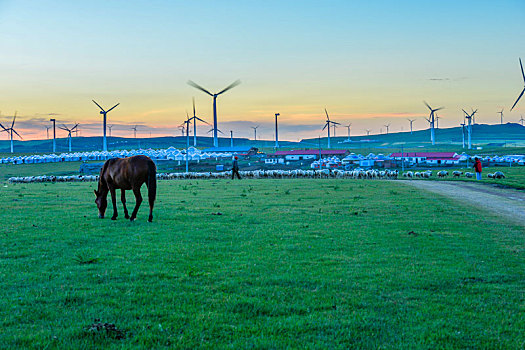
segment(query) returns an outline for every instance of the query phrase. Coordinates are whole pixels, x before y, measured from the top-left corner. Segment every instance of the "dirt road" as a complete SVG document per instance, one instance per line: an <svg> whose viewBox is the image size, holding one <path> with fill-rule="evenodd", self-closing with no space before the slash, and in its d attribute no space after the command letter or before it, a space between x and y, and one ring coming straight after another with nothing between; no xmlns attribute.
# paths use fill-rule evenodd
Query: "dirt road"
<svg viewBox="0 0 525 350"><path fill-rule="evenodd" d="M502 188L487 184L479 183L434 181L414 180L399 180L398 182L453 198L459 201L468 203L472 205L481 207L522 225L525 226L525 191L506 188Z"/></svg>

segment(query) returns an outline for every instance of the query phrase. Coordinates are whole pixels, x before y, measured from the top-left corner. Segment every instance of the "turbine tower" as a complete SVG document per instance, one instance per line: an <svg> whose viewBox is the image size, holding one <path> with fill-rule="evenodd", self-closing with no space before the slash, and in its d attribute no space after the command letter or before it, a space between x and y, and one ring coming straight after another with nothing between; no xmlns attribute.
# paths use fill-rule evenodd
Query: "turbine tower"
<svg viewBox="0 0 525 350"><path fill-rule="evenodd" d="M197 133L196 124L197 120L201 121L208 125L210 125L209 123L200 118L196 116L195 101L194 97L193 99L193 117L188 120L192 121L193 119L194 135L194 147L198 146L197 145Z"/></svg>
<svg viewBox="0 0 525 350"><path fill-rule="evenodd" d="M430 111L430 115L428 119L426 117L425 119L430 123L431 135L431 139L432 145L435 145L435 132L434 128L435 118L435 112L444 108L445 107L441 107L436 109L432 109L428 103L424 101L423 101Z"/></svg>
<svg viewBox="0 0 525 350"><path fill-rule="evenodd" d="M78 124L77 124L70 129L65 124L61 124L64 126L58 128L64 130L68 132L68 137L69 151L71 154L72 150L72 139L71 135L74 130L78 127Z"/></svg>
<svg viewBox="0 0 525 350"><path fill-rule="evenodd" d="M351 127L352 123L349 124L345 126L347 129L348 133L348 137L347 141L350 141Z"/></svg>
<svg viewBox="0 0 525 350"><path fill-rule="evenodd" d="M278 118L280 115L280 113L275 113L275 148L279 148L278 137Z"/></svg>
<svg viewBox="0 0 525 350"><path fill-rule="evenodd" d="M496 113L500 114L500 123L502 126L503 122L503 110L505 109L501 108L503 109L499 112Z"/></svg>
<svg viewBox="0 0 525 350"><path fill-rule="evenodd" d="M324 126L322 130L327 129L328 135L328 139L327 148L331 148L330 139L330 129L331 125L329 124L335 125L339 125L341 124L330 120L326 109L325 107L325 112L327 119Z"/></svg>
<svg viewBox="0 0 525 350"><path fill-rule="evenodd" d="M513 109L516 105L524 93L525 91L525 85L523 89L522 91L513 105L510 110L511 112ZM525 84L525 75L522 64L521 59L520 57L519 62L520 60L520 65L523 79Z"/></svg>
<svg viewBox="0 0 525 350"><path fill-rule="evenodd" d="M259 125L255 127L252 126L251 128L254 129L254 141L257 141L257 128L258 128L261 126Z"/></svg>
<svg viewBox="0 0 525 350"><path fill-rule="evenodd" d="M17 112L15 112L11 126L12 127L7 128L0 124L1 129L2 127L2 132L8 132L8 133L10 137L10 141L11 153L14 153L13 134L13 133L17 135L21 140L22 138L14 128Z"/></svg>
<svg viewBox="0 0 525 350"><path fill-rule="evenodd" d="M414 123L415 119L407 119L410 123L410 132L412 135L413 131L413 121Z"/></svg>
<svg viewBox="0 0 525 350"><path fill-rule="evenodd" d="M230 139L231 143L230 147L232 148L234 147L233 144L233 132L234 131L230 130Z"/></svg>
<svg viewBox="0 0 525 350"><path fill-rule="evenodd" d="M213 129L214 147L218 147L218 133L217 114L216 100L219 95L226 92L241 83L240 80L237 80L219 92L214 94L205 89L194 82L190 80L187 83L191 86L202 91L207 94L213 97L213 110L214 122Z"/></svg>
<svg viewBox="0 0 525 350"><path fill-rule="evenodd" d="M109 112L118 106L121 103L118 103L112 107L108 110L107 111L102 108L96 101L92 100L101 110L99 113L103 115L103 151L107 151L106 129L107 119L107 113Z"/></svg>

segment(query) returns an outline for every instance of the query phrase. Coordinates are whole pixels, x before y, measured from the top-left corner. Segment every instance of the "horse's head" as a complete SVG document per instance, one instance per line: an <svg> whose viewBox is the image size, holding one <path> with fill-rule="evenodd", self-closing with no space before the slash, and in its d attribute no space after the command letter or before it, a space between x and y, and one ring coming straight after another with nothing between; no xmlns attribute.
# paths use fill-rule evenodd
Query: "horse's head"
<svg viewBox="0 0 525 350"><path fill-rule="evenodd" d="M107 206L107 193L104 195L103 193L96 190L94 190L96 197L95 204L96 202L99 212L99 218L104 218L104 216Z"/></svg>

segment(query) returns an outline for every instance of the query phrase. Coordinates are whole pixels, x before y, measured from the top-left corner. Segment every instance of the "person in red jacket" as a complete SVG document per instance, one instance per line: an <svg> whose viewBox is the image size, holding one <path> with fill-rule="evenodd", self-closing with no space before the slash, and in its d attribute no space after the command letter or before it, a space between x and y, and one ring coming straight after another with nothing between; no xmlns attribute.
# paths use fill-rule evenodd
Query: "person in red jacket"
<svg viewBox="0 0 525 350"><path fill-rule="evenodd" d="M476 178L477 180L481 180L482 178L482 166L480 161L479 158L476 157L475 160L473 167L476 173Z"/></svg>

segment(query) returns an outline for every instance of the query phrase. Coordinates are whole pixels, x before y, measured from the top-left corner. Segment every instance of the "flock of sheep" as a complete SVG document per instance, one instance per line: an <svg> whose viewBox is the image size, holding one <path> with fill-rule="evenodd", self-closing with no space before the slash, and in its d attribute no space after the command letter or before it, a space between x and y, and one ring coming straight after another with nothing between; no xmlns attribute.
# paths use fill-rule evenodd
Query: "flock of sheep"
<svg viewBox="0 0 525 350"><path fill-rule="evenodd" d="M431 169L423 172L415 172L409 171L402 174L403 177L412 178L429 178L433 175ZM475 177L475 173L458 171L453 171L451 175L455 178L459 178L463 175L468 178L472 178ZM494 172L496 173L488 173L487 176L488 178L499 179L505 178L504 172L499 171ZM449 172L445 170L440 171L436 173L439 178L444 178L449 176Z"/></svg>
<svg viewBox="0 0 525 350"><path fill-rule="evenodd" d="M266 170L240 171L241 177L258 179L261 178L335 178L358 179L397 179L399 174L397 170L371 170L357 169L348 171L335 169L307 170L296 169L294 170ZM98 175L78 175L64 176L44 175L42 176L12 177L7 180L11 183L55 182L87 182L98 181ZM162 180L191 179L226 179L231 178L231 171L223 172L199 172L177 173L157 173L157 179ZM402 176L409 179L420 178L431 178L433 174L431 170L420 172L416 172L408 171L403 173ZM457 179L463 175L471 179L476 174L468 172L452 171L452 176ZM488 174L488 177L497 179L506 178L502 172L498 171L497 172ZM445 170L437 172L437 177L442 178L449 176L449 172Z"/></svg>

